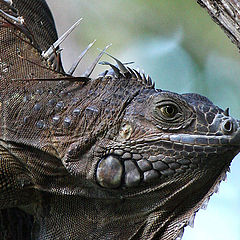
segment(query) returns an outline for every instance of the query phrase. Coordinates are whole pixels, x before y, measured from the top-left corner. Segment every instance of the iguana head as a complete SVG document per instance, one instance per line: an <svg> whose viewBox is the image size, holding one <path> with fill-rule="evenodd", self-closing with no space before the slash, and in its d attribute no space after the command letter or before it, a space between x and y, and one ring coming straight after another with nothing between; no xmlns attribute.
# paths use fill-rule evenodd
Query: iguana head
<svg viewBox="0 0 240 240"><path fill-rule="evenodd" d="M184 226L192 224L196 212L201 207L205 207L211 195L218 190L220 181L226 178L226 173L234 156L240 151L240 129L239 122L229 115L228 108L224 111L215 105L207 98L198 94L179 94L166 91L145 88L140 90L125 109L117 135L106 145L104 154L98 161L95 167L94 177L101 190L109 197L120 196L124 199L137 199L136 211L141 212L139 220L147 213L148 216L136 235L136 238L146 236L148 240L158 236L162 239L173 239L182 235ZM174 232L170 231L172 227L176 228Z"/></svg>
<svg viewBox="0 0 240 240"><path fill-rule="evenodd" d="M134 82L128 90L129 98L127 102L125 97L119 102L119 106L115 106L115 110L120 111L113 124L109 122L107 133L103 135L91 150L92 154L80 158L83 163L90 155L92 159L85 176L95 186L95 190L88 193L97 198L108 201L109 206L119 199L123 201L119 203L122 207L121 217L137 223L131 233L135 231L133 239L170 239L174 239L182 235L184 226L192 224L195 214L201 207L205 207L211 195L218 190L220 181L226 178L226 173L234 156L240 151L240 128L239 121L230 116L228 108L224 111L215 105L207 98L198 94L179 94L167 91L154 89L151 84L147 84L146 76L128 68L128 76L119 75L110 72L101 78L102 83L109 78L109 85L113 84L118 85L115 89L115 94L121 87L121 83ZM81 170L80 165L67 160L64 164L70 172L77 175ZM131 213L128 204L134 208ZM121 101L125 102L124 107L118 107L123 104ZM143 81L140 88L138 82ZM92 185L88 186L92 190Z"/></svg>
<svg viewBox="0 0 240 240"><path fill-rule="evenodd" d="M139 187L153 182L157 182L167 178L182 175L189 174L193 176L195 171L202 170L202 175L211 168L215 171L217 170L222 171L228 167L233 157L239 150L239 125L237 121L228 114L228 111L224 111L216 106L205 97L195 94L185 94L181 95L171 92L152 90L144 90L137 96L127 108L121 124L118 135L107 149L109 153L100 161L97 170L97 180L102 187L111 188L123 188ZM116 169L112 168L111 162L115 164L119 163L119 172L115 172ZM111 169L114 173L111 179Z"/></svg>

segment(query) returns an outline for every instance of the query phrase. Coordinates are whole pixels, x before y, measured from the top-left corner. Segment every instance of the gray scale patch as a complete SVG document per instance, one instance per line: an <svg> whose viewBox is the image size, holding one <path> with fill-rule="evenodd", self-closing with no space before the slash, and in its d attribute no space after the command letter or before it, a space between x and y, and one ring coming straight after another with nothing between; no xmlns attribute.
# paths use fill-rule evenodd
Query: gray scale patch
<svg viewBox="0 0 240 240"><path fill-rule="evenodd" d="M120 162L117 158L115 158L112 156L108 156L108 157L100 161L100 162L98 165L96 175L97 181L102 187L111 188L118 188L121 184L121 180L123 172L123 168Z"/></svg>
<svg viewBox="0 0 240 240"><path fill-rule="evenodd" d="M197 164L201 162L201 158L197 157L198 158L193 158L192 161L192 163Z"/></svg>
<svg viewBox="0 0 240 240"><path fill-rule="evenodd" d="M86 112L88 113L91 113L98 114L99 111L98 108L91 106L90 106L86 108Z"/></svg>
<svg viewBox="0 0 240 240"><path fill-rule="evenodd" d="M160 175L156 170L151 170L144 172L144 176L143 178L144 182L152 182L158 179L159 179Z"/></svg>
<svg viewBox="0 0 240 240"><path fill-rule="evenodd" d="M193 164L188 165L190 166L190 168L194 170L198 168L197 164L191 163Z"/></svg>
<svg viewBox="0 0 240 240"><path fill-rule="evenodd" d="M184 157L188 157L189 155L189 153L185 151L183 151L181 153L183 158Z"/></svg>
<svg viewBox="0 0 240 240"><path fill-rule="evenodd" d="M77 97L75 97L75 99L74 97L72 101L75 106L79 101L79 98Z"/></svg>
<svg viewBox="0 0 240 240"><path fill-rule="evenodd" d="M45 126L45 122L43 120L39 120L36 124L37 128L39 129L43 129Z"/></svg>
<svg viewBox="0 0 240 240"><path fill-rule="evenodd" d="M137 148L143 149L142 148L147 144L145 143L140 143L142 144L137 144ZM136 142L138 142L137 140Z"/></svg>
<svg viewBox="0 0 240 240"><path fill-rule="evenodd" d="M160 171L163 170L170 168L169 167L167 164L161 161L157 161L157 162L152 163L153 168Z"/></svg>
<svg viewBox="0 0 240 240"><path fill-rule="evenodd" d="M108 108L106 108L105 111L106 114L108 114L110 113L110 109ZM109 115L109 116L110 116L111 115Z"/></svg>
<svg viewBox="0 0 240 240"><path fill-rule="evenodd" d="M224 144L229 144L230 140L225 138L221 138L220 141L221 144L226 145Z"/></svg>
<svg viewBox="0 0 240 240"><path fill-rule="evenodd" d="M26 102L30 100L30 97L26 95L25 97L24 95L23 102Z"/></svg>
<svg viewBox="0 0 240 240"><path fill-rule="evenodd" d="M114 150L114 152L112 152L116 155L121 156L124 154L124 151L120 149L116 149L118 150Z"/></svg>
<svg viewBox="0 0 240 240"><path fill-rule="evenodd" d="M56 104L56 100L54 99L50 99L48 102L48 103L50 106L54 106Z"/></svg>
<svg viewBox="0 0 240 240"><path fill-rule="evenodd" d="M113 154L114 150L112 148L111 150L110 148L109 153Z"/></svg>
<svg viewBox="0 0 240 240"><path fill-rule="evenodd" d="M185 145L184 148L184 150L188 152L192 152L193 150L193 146L189 145Z"/></svg>
<svg viewBox="0 0 240 240"><path fill-rule="evenodd" d="M73 111L73 115L78 116L80 115L81 111L81 109L79 108L75 108Z"/></svg>
<svg viewBox="0 0 240 240"><path fill-rule="evenodd" d="M176 160L171 157L165 157L164 160L165 163L170 164L168 163L172 163Z"/></svg>
<svg viewBox="0 0 240 240"><path fill-rule="evenodd" d="M189 165L182 165L181 168L184 169L188 169L189 167Z"/></svg>
<svg viewBox="0 0 240 240"><path fill-rule="evenodd" d="M173 170L168 168L168 169L161 171L161 174L165 176L170 176L174 174L176 172Z"/></svg>
<svg viewBox="0 0 240 240"><path fill-rule="evenodd" d="M169 165L170 169L174 170L180 168L181 165L178 163L174 162L174 163L167 164Z"/></svg>
<svg viewBox="0 0 240 240"><path fill-rule="evenodd" d="M42 90L44 89L37 89L36 92L37 94L42 95L44 91Z"/></svg>
<svg viewBox="0 0 240 240"><path fill-rule="evenodd" d="M41 108L41 104L37 103L34 105L34 110L37 111L39 111Z"/></svg>
<svg viewBox="0 0 240 240"><path fill-rule="evenodd" d="M141 170L142 171L144 172L152 169L152 164L148 161L144 159L143 159L141 160L140 160L137 162L138 166Z"/></svg>
<svg viewBox="0 0 240 240"><path fill-rule="evenodd" d="M167 141L166 141L162 142L162 144L163 148L167 149L171 149L173 145L173 142Z"/></svg>
<svg viewBox="0 0 240 240"><path fill-rule="evenodd" d="M132 147L132 150L129 152L133 154L138 154L138 152L135 147Z"/></svg>
<svg viewBox="0 0 240 240"><path fill-rule="evenodd" d="M158 150L158 146L151 145L153 146L150 146L151 151L157 151Z"/></svg>
<svg viewBox="0 0 240 240"><path fill-rule="evenodd" d="M145 139L140 139L136 140L137 145L138 144L141 144L145 143Z"/></svg>
<svg viewBox="0 0 240 240"><path fill-rule="evenodd" d="M143 159L141 158L143 157L139 154L134 153L133 155L132 153L132 159L137 160Z"/></svg>
<svg viewBox="0 0 240 240"><path fill-rule="evenodd" d="M215 138L210 138L209 140L209 144L212 145L219 145L220 144L219 139Z"/></svg>
<svg viewBox="0 0 240 240"><path fill-rule="evenodd" d="M133 162L131 161L126 161L124 162L125 170L125 183L127 187L132 187L136 186L140 183L140 179L141 177L139 172L137 168Z"/></svg>
<svg viewBox="0 0 240 240"><path fill-rule="evenodd" d="M199 153L200 151L200 153L203 152L204 148L203 146L196 146L195 144L194 148L194 152L198 153L197 152Z"/></svg>
<svg viewBox="0 0 240 240"><path fill-rule="evenodd" d="M185 171L185 169L181 168L177 169L174 171L177 173L184 173Z"/></svg>
<svg viewBox="0 0 240 240"><path fill-rule="evenodd" d="M58 102L56 105L56 109L57 111L61 111L64 107L64 102L62 101Z"/></svg>
<svg viewBox="0 0 240 240"><path fill-rule="evenodd" d="M207 145L208 143L208 139L207 138L203 138L199 137L195 139L195 143L198 144Z"/></svg>
<svg viewBox="0 0 240 240"><path fill-rule="evenodd" d="M151 156L147 159L149 159L149 161L158 161L158 157L156 156Z"/></svg>
<svg viewBox="0 0 240 240"><path fill-rule="evenodd" d="M52 120L54 125L57 125L60 121L60 116L54 116Z"/></svg>
<svg viewBox="0 0 240 240"><path fill-rule="evenodd" d="M170 140L173 141L180 142L181 138L179 135L170 135Z"/></svg>
<svg viewBox="0 0 240 240"><path fill-rule="evenodd" d="M61 90L59 94L60 96L61 97L62 97L66 94L64 90Z"/></svg>
<svg viewBox="0 0 240 240"><path fill-rule="evenodd" d="M195 152L190 152L189 155L190 158L196 157L198 154Z"/></svg>
<svg viewBox="0 0 240 240"><path fill-rule="evenodd" d="M186 159L178 159L177 162L182 165L185 165L190 164L190 160Z"/></svg>
<svg viewBox="0 0 240 240"><path fill-rule="evenodd" d="M126 152L120 157L123 159L131 159L132 157L132 155L130 153Z"/></svg>
<svg viewBox="0 0 240 240"><path fill-rule="evenodd" d="M207 146L205 148L205 152L208 153L215 153L216 152L216 148L215 147L211 147Z"/></svg>
<svg viewBox="0 0 240 240"><path fill-rule="evenodd" d="M178 151L182 151L183 149L183 144L179 143L174 143L173 146L174 150Z"/></svg>
<svg viewBox="0 0 240 240"><path fill-rule="evenodd" d="M70 128L71 122L71 118L70 117L66 117L64 120L64 124L63 122L64 127L68 128L69 126Z"/></svg>
<svg viewBox="0 0 240 240"><path fill-rule="evenodd" d="M145 146L141 149L145 152L149 152L150 147L149 146Z"/></svg>
<svg viewBox="0 0 240 240"><path fill-rule="evenodd" d="M189 135L183 135L181 138L181 142L183 143L194 144L195 140L195 138Z"/></svg>
<svg viewBox="0 0 240 240"><path fill-rule="evenodd" d="M165 158L165 156L161 154L154 156L150 156L148 159L149 161L153 161L152 162L161 160Z"/></svg>
<svg viewBox="0 0 240 240"><path fill-rule="evenodd" d="M28 124L29 122L29 118L30 120L29 116L26 116L26 118L25 116L23 120L24 124Z"/></svg>

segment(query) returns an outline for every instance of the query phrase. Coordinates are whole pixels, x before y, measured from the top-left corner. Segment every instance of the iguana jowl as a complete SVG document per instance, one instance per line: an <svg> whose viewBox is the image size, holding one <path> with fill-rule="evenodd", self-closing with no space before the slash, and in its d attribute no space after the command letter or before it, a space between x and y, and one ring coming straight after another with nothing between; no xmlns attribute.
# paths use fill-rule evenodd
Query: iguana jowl
<svg viewBox="0 0 240 240"><path fill-rule="evenodd" d="M240 130L239 121L229 116L228 109L223 111L206 98L197 94L181 94L155 89L150 78L125 66L116 59L118 67L104 62L112 67L96 79L88 78L97 60L83 77L74 77L65 73L61 65L60 54L56 47L52 48L52 54L46 54L48 48L56 40L57 36L53 20L45 1L0 0L0 82L0 108L1 112L0 125L0 203L1 215L0 219L1 239L159 239L163 240L180 239L185 226L192 223L195 214L201 206L205 207L210 197L218 187L219 182L223 180L233 158L240 151Z"/></svg>

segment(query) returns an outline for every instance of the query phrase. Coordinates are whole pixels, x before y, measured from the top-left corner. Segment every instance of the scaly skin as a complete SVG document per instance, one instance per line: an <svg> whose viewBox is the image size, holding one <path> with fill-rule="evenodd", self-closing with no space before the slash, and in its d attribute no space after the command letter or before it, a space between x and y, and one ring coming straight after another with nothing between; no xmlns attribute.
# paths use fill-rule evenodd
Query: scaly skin
<svg viewBox="0 0 240 240"><path fill-rule="evenodd" d="M49 63L41 57L43 41L34 37L35 31L31 30L31 21L19 25L1 11L0 16L1 105L0 136L0 204L1 214L0 219L1 239L122 239L159 239L163 240L180 239L185 226L192 223L193 217L200 207L205 205L218 186L234 157L240 151L240 123L206 98L197 94L180 94L154 89L151 80L143 75L118 63L120 69L109 70L96 79L74 78L65 74L60 67L60 61L57 57ZM14 14L2 0L0 6L7 14Z"/></svg>

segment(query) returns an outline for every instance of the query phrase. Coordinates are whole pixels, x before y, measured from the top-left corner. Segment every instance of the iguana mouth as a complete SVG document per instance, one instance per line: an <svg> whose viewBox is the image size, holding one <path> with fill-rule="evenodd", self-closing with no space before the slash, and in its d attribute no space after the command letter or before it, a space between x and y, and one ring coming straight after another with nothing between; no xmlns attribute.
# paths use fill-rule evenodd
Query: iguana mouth
<svg viewBox="0 0 240 240"><path fill-rule="evenodd" d="M207 136L201 135L181 134L173 134L169 136L170 141L173 142L185 144L201 146L213 146L232 145L240 145L240 141L239 143L240 137L240 129L233 135L235 136L229 136L225 135L221 136Z"/></svg>

